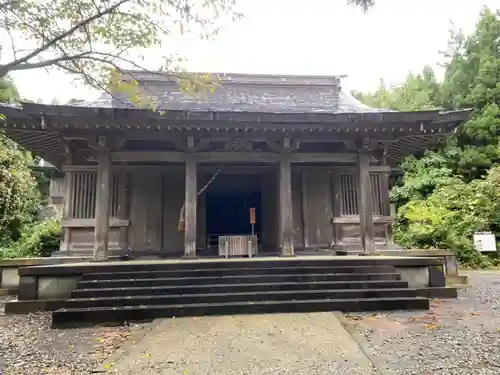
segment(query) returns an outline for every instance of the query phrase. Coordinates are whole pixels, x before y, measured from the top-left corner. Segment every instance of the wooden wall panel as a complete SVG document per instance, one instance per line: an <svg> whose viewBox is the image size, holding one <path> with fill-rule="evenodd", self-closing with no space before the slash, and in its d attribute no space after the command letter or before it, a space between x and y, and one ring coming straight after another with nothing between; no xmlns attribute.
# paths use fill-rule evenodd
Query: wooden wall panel
<svg viewBox="0 0 500 375"><path fill-rule="evenodd" d="M310 247L321 246L330 246L333 237L332 233L331 214L332 216L331 181L330 171L321 169L312 169L310 170L304 170L304 174L306 191L305 202L307 221L306 233Z"/></svg>
<svg viewBox="0 0 500 375"><path fill-rule="evenodd" d="M294 245L296 247L303 248L304 246L303 218L302 203L302 176L300 172L292 169L292 205L293 227L294 229L293 233Z"/></svg>
<svg viewBox="0 0 500 375"><path fill-rule="evenodd" d="M164 175L163 202L163 250L168 252L175 251L184 251L184 232L179 232L178 227L180 212L185 199L185 172L180 170L175 170L169 171L167 170ZM199 214L197 218L201 218Z"/></svg>
<svg viewBox="0 0 500 375"><path fill-rule="evenodd" d="M204 193L198 196L197 205L197 241L196 245L197 249L205 249L207 241L207 224L206 205L207 189ZM197 191L203 188L212 176L213 175L206 175L198 175L198 186Z"/></svg>
<svg viewBox="0 0 500 375"><path fill-rule="evenodd" d="M338 246L350 245L354 245L353 244L361 246L360 238L361 238L360 228L360 224L336 224L338 235ZM374 239L376 243L385 243L385 233L384 224L374 223Z"/></svg>
<svg viewBox="0 0 500 375"><path fill-rule="evenodd" d="M162 246L162 175L153 171L138 171L131 174L131 193L129 242L132 249L136 251L145 250L160 250Z"/></svg>
<svg viewBox="0 0 500 375"><path fill-rule="evenodd" d="M262 198L263 202L262 213L262 246L264 251L278 251L278 229L279 225L278 210L278 200L279 196L277 174L277 170L271 169L273 170L266 171L262 179Z"/></svg>
<svg viewBox="0 0 500 375"><path fill-rule="evenodd" d="M94 247L94 227L80 227L78 228L69 228L70 238L69 251L81 251L83 250L88 251L90 256L92 252ZM119 228L115 227L111 227L109 233L109 243L108 248L111 250L116 250L120 249L119 232Z"/></svg>

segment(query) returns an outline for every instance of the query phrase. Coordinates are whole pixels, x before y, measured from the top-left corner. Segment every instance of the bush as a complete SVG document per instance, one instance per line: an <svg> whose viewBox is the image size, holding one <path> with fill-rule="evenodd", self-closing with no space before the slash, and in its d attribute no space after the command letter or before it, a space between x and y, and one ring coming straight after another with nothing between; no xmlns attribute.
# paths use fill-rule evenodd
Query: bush
<svg viewBox="0 0 500 375"><path fill-rule="evenodd" d="M493 259L484 256L475 250L472 239L475 232L482 231L491 231L498 234L500 229L500 166L491 169L485 179L465 182L459 178L455 178L453 183L439 187L425 199L412 200L401 207L394 228L395 241L406 248L433 248L450 249L456 252L458 260L463 264L469 266L485 267L490 266Z"/></svg>
<svg viewBox="0 0 500 375"><path fill-rule="evenodd" d="M24 227L31 224L37 213L40 208L40 196L35 178L33 176L29 167L30 158L29 155L19 148L19 146L5 136L4 134L0 133L0 246L7 247L19 240Z"/></svg>
<svg viewBox="0 0 500 375"><path fill-rule="evenodd" d="M61 228L58 220L44 220L25 227L18 241L14 243L3 251L0 255L5 258L38 257L47 257L51 255L51 253L59 249L61 238Z"/></svg>

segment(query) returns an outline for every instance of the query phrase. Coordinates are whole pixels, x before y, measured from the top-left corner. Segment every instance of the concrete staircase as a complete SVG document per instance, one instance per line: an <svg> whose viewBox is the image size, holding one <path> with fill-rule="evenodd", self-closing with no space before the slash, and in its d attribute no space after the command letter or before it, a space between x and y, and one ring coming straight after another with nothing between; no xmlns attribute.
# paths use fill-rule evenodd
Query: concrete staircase
<svg viewBox="0 0 500 375"><path fill-rule="evenodd" d="M304 258L300 260L262 260L250 262L243 260L224 262L188 262L125 264L117 268L84 273L69 299L61 301L53 313L53 326L72 326L87 322L94 323L119 322L167 317L242 314L307 312L340 310L346 312L406 309L429 309L429 301L416 289L409 288L393 266L377 265L359 258L355 262L343 261L316 260Z"/></svg>

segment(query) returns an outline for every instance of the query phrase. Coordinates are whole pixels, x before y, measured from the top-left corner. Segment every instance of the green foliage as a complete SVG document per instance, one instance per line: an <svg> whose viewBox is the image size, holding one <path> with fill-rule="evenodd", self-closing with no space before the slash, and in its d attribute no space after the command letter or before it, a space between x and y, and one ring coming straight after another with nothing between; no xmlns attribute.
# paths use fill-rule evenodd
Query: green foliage
<svg viewBox="0 0 500 375"><path fill-rule="evenodd" d="M371 94L354 93L358 98L369 105L400 110L417 110L433 108L455 109L470 108L474 110L471 120L464 124L436 150L407 158L400 166L404 174L391 190L391 198L399 208L394 230L395 240L404 247L421 248L443 248L455 250L462 263L475 266L487 266L490 262L473 248L472 236L475 231L491 231L500 236L500 126L500 13L485 8L481 13L474 33L466 37L460 32L452 31L445 57L445 80L438 84L431 70L427 68L419 75L410 74L402 86L388 87L382 82L378 90Z"/></svg>
<svg viewBox="0 0 500 375"><path fill-rule="evenodd" d="M37 189L37 184L29 168L29 162L25 152L20 150L18 146L4 135L0 133L0 246L10 242L19 238L23 226L31 222L38 211L40 206L39 193Z"/></svg>
<svg viewBox="0 0 500 375"><path fill-rule="evenodd" d="M486 260L475 251L471 239L475 231L491 231L498 232L500 228L500 167L491 168L486 179L477 179L468 183L456 177L449 179L448 183L440 186L425 199L415 199L402 206L399 212L399 220L394 232L398 242L407 247L426 248L450 248L456 250L460 261L469 265L482 266L487 265Z"/></svg>
<svg viewBox="0 0 500 375"><path fill-rule="evenodd" d="M46 257L51 255L51 253L59 249L61 238L61 229L59 220L44 220L27 225L24 229L19 239L3 250L0 250L0 258Z"/></svg>
<svg viewBox="0 0 500 375"><path fill-rule="evenodd" d="M7 103L15 102L15 101L19 100L19 95L18 91L10 77L0 77L0 102Z"/></svg>
<svg viewBox="0 0 500 375"><path fill-rule="evenodd" d="M397 185L392 188L391 193L391 200L401 206L412 200L416 200L425 199L431 195L436 188L450 184L454 182L453 170L449 167L446 156L436 152L428 151L423 158L409 157L402 163L400 167L404 173L403 180Z"/></svg>
<svg viewBox="0 0 500 375"><path fill-rule="evenodd" d="M0 247L9 245L12 241L16 241L21 235L22 228L31 222L39 209L40 201L36 182L29 167L32 160L30 155L23 150L14 142L9 139L2 133L0 133ZM0 99L5 102L15 101L19 99L18 93L12 81L6 77L0 80Z"/></svg>
<svg viewBox="0 0 500 375"><path fill-rule="evenodd" d="M19 100L19 94L11 78L7 76L3 76L5 77L0 77L0 103L11 103L15 102ZM1 112L0 108L0 122L5 120L5 116ZM1 54L1 46L0 48L0 56Z"/></svg>
<svg viewBox="0 0 500 375"><path fill-rule="evenodd" d="M436 79L434 71L429 67L424 67L422 74L409 74L404 83L400 86L388 87L385 82L381 79L379 87L374 93L366 94L358 92L353 92L354 96L367 105L377 108L383 108L406 111L430 109L435 109L439 94L439 84Z"/></svg>

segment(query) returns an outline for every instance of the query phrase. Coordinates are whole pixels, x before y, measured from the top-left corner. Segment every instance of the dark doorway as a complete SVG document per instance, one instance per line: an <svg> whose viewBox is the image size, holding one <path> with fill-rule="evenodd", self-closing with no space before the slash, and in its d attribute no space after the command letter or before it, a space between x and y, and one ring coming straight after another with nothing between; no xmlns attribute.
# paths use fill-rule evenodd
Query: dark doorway
<svg viewBox="0 0 500 375"><path fill-rule="evenodd" d="M252 226L250 222L250 208L254 207L256 210L256 223L254 226L254 234L258 235L260 242L261 226L262 204L261 191L227 191L223 192L219 191L214 191L207 194L206 218L208 242L210 248L217 246L217 237L220 235L240 235L252 233Z"/></svg>

